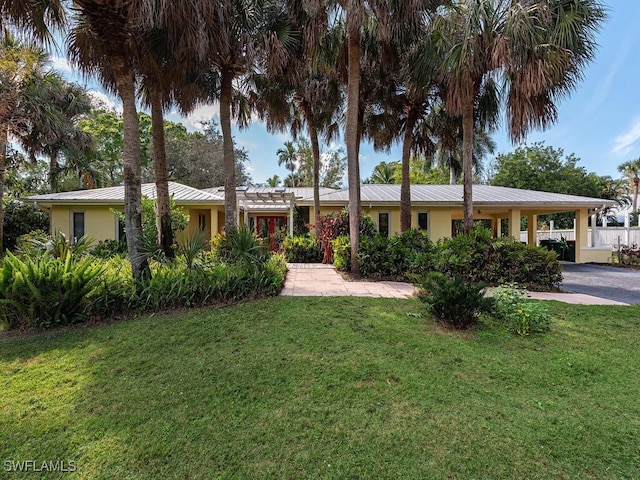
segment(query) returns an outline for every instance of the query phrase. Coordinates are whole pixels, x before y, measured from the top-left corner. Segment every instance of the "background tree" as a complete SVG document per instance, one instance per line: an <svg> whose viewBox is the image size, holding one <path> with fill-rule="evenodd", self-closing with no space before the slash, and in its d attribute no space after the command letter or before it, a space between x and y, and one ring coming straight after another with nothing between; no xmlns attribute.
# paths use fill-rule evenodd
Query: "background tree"
<svg viewBox="0 0 640 480"><path fill-rule="evenodd" d="M21 143L34 161L38 154L45 155L49 160L49 177L50 192L56 192L58 188L58 176L61 170L59 165L60 155L91 154L93 139L90 134L80 129L76 122L91 111L91 100L84 88L79 85L67 82L56 75L48 75L43 84L43 94L47 97L43 100L50 105L48 107L56 111L57 122L44 121L33 122L29 134L22 139Z"/></svg>
<svg viewBox="0 0 640 480"><path fill-rule="evenodd" d="M165 131L168 180L185 184L197 188L219 187L224 185L223 150L223 142L221 133L215 121L211 120L203 124L204 133L200 132L188 132L182 124L164 121ZM246 165L249 161L246 150L235 147L236 169L236 185L246 185L251 182L251 178L247 171ZM152 166L148 165L142 169L142 177L145 182L154 180L155 176Z"/></svg>
<svg viewBox="0 0 640 480"><path fill-rule="evenodd" d="M381 184L396 184L400 179L397 178L398 165L402 166L399 161L391 162L387 162L383 161L374 167L374 169L370 177L364 181L364 183Z"/></svg>
<svg viewBox="0 0 640 480"><path fill-rule="evenodd" d="M607 199L616 199L617 192L611 189L610 177L602 177L592 172L588 172L584 167L578 166L579 158L572 154L565 156L562 149L547 146L542 143L536 143L530 146L519 147L514 152L497 155L494 165L495 174L490 181L491 185L565 194ZM541 221L553 220L559 228L573 228L573 212L545 216L541 216Z"/></svg>
<svg viewBox="0 0 640 480"><path fill-rule="evenodd" d="M409 176L410 184L446 184L448 179L447 174L444 170L437 166L431 167L431 161L422 156L413 156L410 162L410 167ZM394 161L396 162L380 162L373 170L371 177L365 179L363 183L382 184L401 184L402 172L402 162Z"/></svg>
<svg viewBox="0 0 640 480"><path fill-rule="evenodd" d="M8 33L0 37L0 221L0 253L4 250L1 242L3 237L3 213L4 179L6 171L6 165L5 161L9 145L9 134L21 139L26 138L34 124L42 125L55 123L61 120L59 114L48 102L48 98L45 86L51 73L45 71L47 56L43 50L32 44L22 43Z"/></svg>
<svg viewBox="0 0 640 480"><path fill-rule="evenodd" d="M289 171L290 185L288 186L294 187L296 186L295 177L295 173L298 167L297 163L298 161L298 153L293 141L286 141L283 147L279 148L276 152L278 159L278 166L284 166Z"/></svg>
<svg viewBox="0 0 640 480"><path fill-rule="evenodd" d="M618 166L618 170L625 175L630 186L630 190L633 192L632 209L634 212L638 210L638 206L637 203L640 180L639 174L640 170L640 158L625 162Z"/></svg>
<svg viewBox="0 0 640 480"><path fill-rule="evenodd" d="M343 187L344 179L346 168L346 164L347 160L343 150L340 149L323 155L321 160L320 179L319 187L342 189Z"/></svg>
<svg viewBox="0 0 640 480"><path fill-rule="evenodd" d="M93 149L93 157L83 159L81 155L74 157L65 167L72 170L78 165L82 165L85 161L93 164L95 170L101 172L100 178L96 186L110 186L121 185L123 178L122 160L123 156L123 121L122 116L112 111L100 109L94 109L85 117L78 121L78 127L94 139ZM142 137L146 132L141 132Z"/></svg>
<svg viewBox="0 0 640 480"><path fill-rule="evenodd" d="M277 187L280 185L281 181L280 177L276 174L275 174L271 177L267 178L266 184L270 187L273 188Z"/></svg>

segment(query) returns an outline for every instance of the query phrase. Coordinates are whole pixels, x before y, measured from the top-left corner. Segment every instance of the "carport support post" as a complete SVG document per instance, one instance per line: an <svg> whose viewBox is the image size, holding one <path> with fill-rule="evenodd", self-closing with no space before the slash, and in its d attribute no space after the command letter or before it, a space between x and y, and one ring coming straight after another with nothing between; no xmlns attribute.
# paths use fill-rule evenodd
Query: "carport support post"
<svg viewBox="0 0 640 480"><path fill-rule="evenodd" d="M528 240L527 242L529 246L537 246L537 241L536 237L537 229L537 215L527 215L527 224Z"/></svg>
<svg viewBox="0 0 640 480"><path fill-rule="evenodd" d="M591 218L591 238L590 247L595 247L599 246L598 237L597 219L597 215L592 213Z"/></svg>
<svg viewBox="0 0 640 480"><path fill-rule="evenodd" d="M294 207L293 200L290 200L289 211L289 236L293 238L293 231Z"/></svg>
<svg viewBox="0 0 640 480"><path fill-rule="evenodd" d="M581 263L581 250L587 248L588 248L588 212L586 208L575 211L575 263Z"/></svg>
<svg viewBox="0 0 640 480"><path fill-rule="evenodd" d="M501 220L498 215L493 217L492 228L493 234L495 238L500 238L501 236Z"/></svg>
<svg viewBox="0 0 640 480"><path fill-rule="evenodd" d="M509 236L519 241L520 237L520 225L521 213L520 209L510 209L509 212Z"/></svg>

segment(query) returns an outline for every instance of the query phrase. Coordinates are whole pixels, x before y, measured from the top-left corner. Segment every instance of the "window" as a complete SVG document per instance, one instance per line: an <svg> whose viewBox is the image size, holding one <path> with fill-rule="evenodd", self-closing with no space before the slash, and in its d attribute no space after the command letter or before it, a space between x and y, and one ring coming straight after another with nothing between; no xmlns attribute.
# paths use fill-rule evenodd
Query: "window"
<svg viewBox="0 0 640 480"><path fill-rule="evenodd" d="M116 226L116 240L120 241L126 238L125 229L125 224L124 220L117 215L115 216Z"/></svg>
<svg viewBox="0 0 640 480"><path fill-rule="evenodd" d="M85 234L85 212L72 212L72 224L71 228L72 230L72 236L73 242L75 242L82 238Z"/></svg>
<svg viewBox="0 0 640 480"><path fill-rule="evenodd" d="M417 219L418 229L423 230L428 230L428 213L426 212L418 212L417 216L418 218Z"/></svg>
<svg viewBox="0 0 640 480"><path fill-rule="evenodd" d="M198 214L198 226L200 231L202 232L206 231L206 214L201 212L201 213Z"/></svg>
<svg viewBox="0 0 640 480"><path fill-rule="evenodd" d="M389 237L390 230L389 225L389 212L380 212L378 215L378 228L380 235L385 237Z"/></svg>

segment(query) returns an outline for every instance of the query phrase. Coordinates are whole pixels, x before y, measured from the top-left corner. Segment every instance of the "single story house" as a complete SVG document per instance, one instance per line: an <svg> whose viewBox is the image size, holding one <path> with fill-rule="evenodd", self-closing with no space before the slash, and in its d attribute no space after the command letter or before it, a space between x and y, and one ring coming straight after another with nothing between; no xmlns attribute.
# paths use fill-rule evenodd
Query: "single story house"
<svg viewBox="0 0 640 480"><path fill-rule="evenodd" d="M528 217L528 243L534 244L538 215L571 211L576 213L576 263L607 262L611 255L610 249L589 246L588 231L588 218L604 208L613 205L613 201L594 198L484 185L473 185L474 218L489 220L495 235L501 235L502 220L507 219L508 236L520 238L520 217ZM123 235L121 222L113 212L124 208L124 187L114 187L30 196L23 199L50 213L52 230L60 230L71 238L77 238L87 235L97 240L118 239ZM260 236L264 236L282 228L292 233L294 207L298 209L308 223L314 224L313 188L263 187L239 187L237 191L238 223L252 226ZM455 235L457 221L463 219L463 185L411 185L412 225L428 231L432 240ZM197 189L174 182L169 182L169 190L175 204L181 206L189 217L189 231L201 230L211 237L221 232L224 225L224 188ZM370 215L382 235L391 235L400 231L400 185L364 184L361 188L362 213ZM321 188L320 193L320 210L322 215L342 210L348 206L348 189ZM142 195L155 200L155 184L143 184Z"/></svg>

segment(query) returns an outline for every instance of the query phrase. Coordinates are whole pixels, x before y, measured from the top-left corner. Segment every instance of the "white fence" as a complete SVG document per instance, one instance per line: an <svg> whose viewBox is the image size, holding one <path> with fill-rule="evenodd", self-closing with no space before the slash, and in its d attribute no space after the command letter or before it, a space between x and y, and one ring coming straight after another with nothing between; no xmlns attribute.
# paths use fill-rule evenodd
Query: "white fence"
<svg viewBox="0 0 640 480"><path fill-rule="evenodd" d="M617 249L618 245L640 245L640 227L597 227L594 234L592 229L588 229L588 245L592 247ZM563 237L567 240L575 240L575 232L572 228L571 230L539 230L535 233L538 246L541 240L550 239L559 239ZM520 231L520 241L526 243L528 239L528 235L527 231Z"/></svg>

